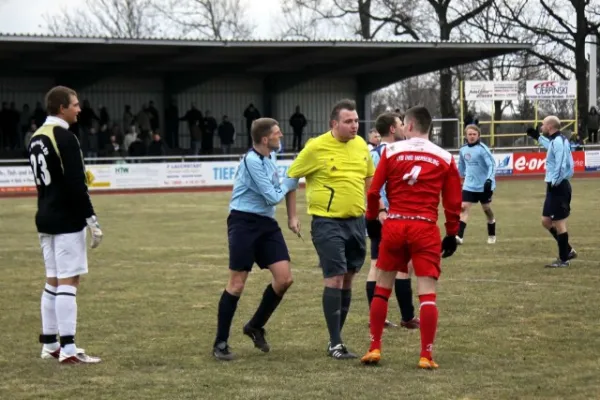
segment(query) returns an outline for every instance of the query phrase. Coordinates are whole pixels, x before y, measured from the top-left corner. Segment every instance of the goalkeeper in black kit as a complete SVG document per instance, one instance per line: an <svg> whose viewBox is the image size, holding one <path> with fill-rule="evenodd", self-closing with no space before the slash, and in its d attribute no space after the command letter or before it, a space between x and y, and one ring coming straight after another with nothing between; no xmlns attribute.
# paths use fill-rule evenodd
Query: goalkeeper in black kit
<svg viewBox="0 0 600 400"><path fill-rule="evenodd" d="M90 356L75 345L77 318L77 306L76 297L80 276L88 272L86 241L86 228L91 232L91 248L96 248L101 242L103 235L97 220L88 191L85 167L78 139L69 129L69 125L76 123L80 108L76 92L66 87L58 86L48 92L45 99L48 116L45 122L33 135L28 147L29 158L38 195L35 221L43 254L46 273L46 283L41 299L42 333L39 338L42 345L41 359L55 359L64 364L93 364L101 362L99 358Z"/></svg>

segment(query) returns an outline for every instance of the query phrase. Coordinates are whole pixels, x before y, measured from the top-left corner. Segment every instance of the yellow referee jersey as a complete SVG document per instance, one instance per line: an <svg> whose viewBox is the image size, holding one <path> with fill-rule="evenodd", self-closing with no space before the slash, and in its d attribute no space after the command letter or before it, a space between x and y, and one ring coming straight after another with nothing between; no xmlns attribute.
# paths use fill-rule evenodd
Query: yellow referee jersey
<svg viewBox="0 0 600 400"><path fill-rule="evenodd" d="M334 138L330 130L329 131L307 142L302 150L287 171L289 177L298 179L302 177L306 177L306 195L309 215L333 218L348 218L362 216L365 212L365 179L374 176L375 167L365 140L359 136L347 142L341 142Z"/></svg>

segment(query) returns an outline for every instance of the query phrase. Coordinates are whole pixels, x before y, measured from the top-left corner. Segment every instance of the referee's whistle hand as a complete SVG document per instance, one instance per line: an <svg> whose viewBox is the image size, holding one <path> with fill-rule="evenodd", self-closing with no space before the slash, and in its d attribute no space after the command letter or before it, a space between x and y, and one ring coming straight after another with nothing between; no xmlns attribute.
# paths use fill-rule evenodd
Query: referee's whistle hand
<svg viewBox="0 0 600 400"><path fill-rule="evenodd" d="M301 229L301 225L299 220L297 217L293 217L288 219L288 227L293 233L297 235L300 231Z"/></svg>

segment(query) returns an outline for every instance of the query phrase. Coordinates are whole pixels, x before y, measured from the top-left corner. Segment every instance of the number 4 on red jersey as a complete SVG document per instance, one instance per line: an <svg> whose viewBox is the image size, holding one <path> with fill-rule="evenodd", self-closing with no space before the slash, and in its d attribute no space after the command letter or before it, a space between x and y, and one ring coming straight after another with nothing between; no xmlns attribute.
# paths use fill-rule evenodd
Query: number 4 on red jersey
<svg viewBox="0 0 600 400"><path fill-rule="evenodd" d="M367 219L371 220L377 218L379 207L380 190L385 183L386 193L389 203L389 213L409 217L417 217L437 222L439 202L441 194L446 220L446 234L451 235L457 235L459 226L462 196L460 176L452 155L448 152L426 139L417 138L393 143L385 148L383 152L367 196L368 202Z"/></svg>

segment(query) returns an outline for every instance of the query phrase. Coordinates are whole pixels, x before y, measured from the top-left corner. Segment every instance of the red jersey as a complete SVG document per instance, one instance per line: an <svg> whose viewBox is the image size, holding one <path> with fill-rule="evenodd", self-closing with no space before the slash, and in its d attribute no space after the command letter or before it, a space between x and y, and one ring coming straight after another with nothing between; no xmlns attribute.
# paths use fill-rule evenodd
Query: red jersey
<svg viewBox="0 0 600 400"><path fill-rule="evenodd" d="M377 217L379 208L380 190L384 184L389 205L388 216L412 217L437 222L438 216L438 210L441 194L446 220L446 235L458 235L462 198L462 192L460 176L453 157L450 153L426 139L420 138L412 138L408 140L396 142L386 147L383 152L367 196L367 219L371 220Z"/></svg>

